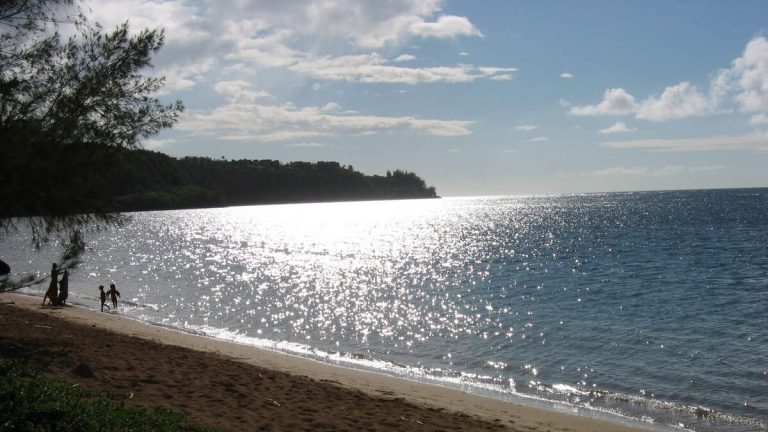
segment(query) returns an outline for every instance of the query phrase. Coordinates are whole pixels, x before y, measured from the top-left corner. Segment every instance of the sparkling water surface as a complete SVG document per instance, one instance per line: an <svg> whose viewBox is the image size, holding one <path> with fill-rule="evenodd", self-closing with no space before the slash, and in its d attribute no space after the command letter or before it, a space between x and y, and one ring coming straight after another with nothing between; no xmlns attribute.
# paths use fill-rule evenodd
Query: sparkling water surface
<svg viewBox="0 0 768 432"><path fill-rule="evenodd" d="M768 189L746 189L515 197L497 197L264 206L136 213L125 227L87 235L91 251L71 277L70 295L96 309L97 286L115 281L125 303L119 313L147 321L222 338L295 352L322 360L452 385L502 398L525 396L617 413L651 423L707 431L768 430ZM18 271L45 271L55 256L55 247L32 254L23 232L0 243L0 255Z"/></svg>

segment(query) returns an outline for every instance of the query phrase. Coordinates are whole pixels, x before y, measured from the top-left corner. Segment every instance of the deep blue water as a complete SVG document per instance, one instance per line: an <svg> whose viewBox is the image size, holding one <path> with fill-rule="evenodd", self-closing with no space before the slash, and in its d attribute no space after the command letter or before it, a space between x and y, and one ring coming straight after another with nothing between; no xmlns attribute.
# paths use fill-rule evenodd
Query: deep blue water
<svg viewBox="0 0 768 432"><path fill-rule="evenodd" d="M262 206L133 214L131 225L88 236L92 250L70 281L75 298L95 309L96 286L115 281L127 302L123 314L154 323L293 352L333 362L452 385L505 398L526 396L618 413L660 425L675 425L697 430L768 430L768 189L747 189L516 197L455 198L438 200ZM18 271L45 271L56 252L51 249L32 254L23 232L0 243L0 255Z"/></svg>

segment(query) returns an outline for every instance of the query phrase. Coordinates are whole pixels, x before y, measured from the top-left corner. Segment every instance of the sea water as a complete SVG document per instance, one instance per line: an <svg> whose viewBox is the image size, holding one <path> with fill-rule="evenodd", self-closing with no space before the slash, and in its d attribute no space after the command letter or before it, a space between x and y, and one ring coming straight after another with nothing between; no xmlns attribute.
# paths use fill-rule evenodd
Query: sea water
<svg viewBox="0 0 768 432"><path fill-rule="evenodd" d="M118 313L155 324L295 353L344 366L365 368L517 401L551 401L552 407L580 413L608 412L654 424L704 431L768 430L768 189L721 190L475 198L259 206L135 213L126 226L86 235L90 250L70 278L70 299L97 309L97 285L115 282L122 295ZM14 272L46 272L57 253L55 245L33 253L24 229L0 242L0 256L12 265ZM25 291L41 294L45 284Z"/></svg>

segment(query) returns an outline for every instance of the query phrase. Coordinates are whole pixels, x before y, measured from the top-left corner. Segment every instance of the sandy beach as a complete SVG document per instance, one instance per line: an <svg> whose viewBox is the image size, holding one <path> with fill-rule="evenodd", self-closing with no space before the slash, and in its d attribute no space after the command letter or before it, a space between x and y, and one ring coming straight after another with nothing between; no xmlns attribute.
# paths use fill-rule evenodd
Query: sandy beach
<svg viewBox="0 0 768 432"><path fill-rule="evenodd" d="M333 366L308 359L194 335L145 324L110 313L103 313L76 306L58 308L42 307L39 298L15 294L2 294L0 298L0 349L5 354L29 360L50 375L77 381L86 387L123 391L130 395L129 403L151 407L162 406L184 411L193 421L215 428L232 431L272 430L301 431L380 431L397 430L442 431L476 430L499 431L565 431L573 432L636 431L640 429L614 422L517 405L456 390L368 372Z"/></svg>

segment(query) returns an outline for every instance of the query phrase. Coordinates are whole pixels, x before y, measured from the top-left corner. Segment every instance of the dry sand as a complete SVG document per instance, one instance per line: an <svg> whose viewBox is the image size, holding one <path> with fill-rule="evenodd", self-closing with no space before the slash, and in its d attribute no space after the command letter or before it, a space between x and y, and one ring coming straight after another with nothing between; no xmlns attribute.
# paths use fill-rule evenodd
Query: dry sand
<svg viewBox="0 0 768 432"><path fill-rule="evenodd" d="M338 367L299 357L194 335L145 324L113 314L72 306L59 308L41 307L39 298L15 294L3 294L0 300L0 352L28 359L52 375L75 380L88 387L124 391L133 397L128 402L146 406L164 406L182 411L198 423L223 430L240 431L272 430L277 431L382 431L388 430L453 431L483 430L494 431L558 431L583 432L640 430L623 424L523 406L450 389L374 373Z"/></svg>

